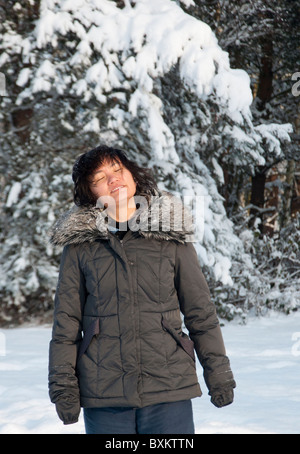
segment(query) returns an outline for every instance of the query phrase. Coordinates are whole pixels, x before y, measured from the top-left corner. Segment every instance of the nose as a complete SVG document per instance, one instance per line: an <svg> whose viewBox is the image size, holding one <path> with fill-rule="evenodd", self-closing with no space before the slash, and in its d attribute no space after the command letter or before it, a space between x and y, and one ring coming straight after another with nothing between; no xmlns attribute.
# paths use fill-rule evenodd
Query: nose
<svg viewBox="0 0 300 454"><path fill-rule="evenodd" d="M108 185L110 185L117 181L119 181L119 178L117 174L113 172L114 173L109 174L108 177Z"/></svg>

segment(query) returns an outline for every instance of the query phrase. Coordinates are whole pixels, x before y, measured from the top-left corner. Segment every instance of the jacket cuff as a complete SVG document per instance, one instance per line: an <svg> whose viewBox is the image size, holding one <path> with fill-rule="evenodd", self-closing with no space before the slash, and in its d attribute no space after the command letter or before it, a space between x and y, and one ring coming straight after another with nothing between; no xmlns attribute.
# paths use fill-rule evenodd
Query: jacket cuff
<svg viewBox="0 0 300 454"><path fill-rule="evenodd" d="M66 425L70 425L78 422L79 418L76 418L78 419L67 421L63 421L63 424Z"/></svg>
<svg viewBox="0 0 300 454"><path fill-rule="evenodd" d="M73 424L78 422L80 411L81 410L79 402L71 402L60 400L55 403L56 407L56 410L59 417L64 424L64 425L68 425Z"/></svg>

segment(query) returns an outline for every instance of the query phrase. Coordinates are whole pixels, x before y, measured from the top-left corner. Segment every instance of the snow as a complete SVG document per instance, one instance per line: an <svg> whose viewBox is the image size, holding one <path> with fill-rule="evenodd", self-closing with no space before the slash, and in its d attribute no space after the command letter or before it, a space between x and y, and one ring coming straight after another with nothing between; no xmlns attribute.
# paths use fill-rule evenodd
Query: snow
<svg viewBox="0 0 300 454"><path fill-rule="evenodd" d="M247 325L240 325L236 322L225 322L222 329L225 343L237 384L234 404L217 410L211 403L203 381L201 368L198 364L198 373L204 396L193 400L196 434L300 434L300 313L296 312L288 316L276 313L271 313L263 318L249 318ZM1 397L0 416L0 434L84 434L84 426L82 414L78 423L74 425L64 426L57 417L54 405L50 403L48 396L47 380L48 346L51 334L50 326L33 326L0 330L0 393Z"/></svg>
<svg viewBox="0 0 300 454"><path fill-rule="evenodd" d="M268 124L262 124L255 127L255 129L268 144L269 146L269 151L274 153L279 156L281 153L280 139L289 142L291 141L289 134L293 132L293 128L291 124L283 124L279 125L277 124L272 123Z"/></svg>
<svg viewBox="0 0 300 454"><path fill-rule="evenodd" d="M20 182L14 182L12 186L8 195L7 201L6 204L7 207L10 207L17 202L22 189L22 186Z"/></svg>
<svg viewBox="0 0 300 454"><path fill-rule="evenodd" d="M31 71L29 68L24 68L20 71L16 84L20 87L24 87L27 83L30 77Z"/></svg>
<svg viewBox="0 0 300 454"><path fill-rule="evenodd" d="M250 77L245 71L237 69L231 69L225 68L225 70L216 75L214 79L214 83L216 90L216 92L220 99L224 98L228 99L228 103L229 113L236 122L242 122L242 116L239 115L238 111L244 111L245 115L247 114L247 108L252 102L252 94L249 89L250 83Z"/></svg>
<svg viewBox="0 0 300 454"><path fill-rule="evenodd" d="M129 4L121 10L110 2L92 0L89 5L82 1L63 1L58 11L56 3L49 0L42 0L40 10L40 18L37 22L34 34L36 49L41 49L51 43L55 48L59 34L65 35L69 32L76 34L81 41L76 48L76 52L69 61L50 64L46 62L37 71L32 88L33 93L40 90L49 91L51 83L56 84L55 72L62 74L62 66L69 63L71 67L87 66L85 78L89 86L96 85L92 89L97 98L115 88L122 87L124 83L124 75L129 79L133 78L139 89L144 91L144 96L139 98L144 109L148 102L150 111L153 95L146 99L146 94L150 95L153 89L153 79L165 74L178 62L182 80L202 98L215 92L221 105L228 105L228 114L242 121L242 114L248 116L252 97L249 77L245 71L238 69L230 69L228 54L219 47L216 37L208 25L185 13L175 2L168 0L138 0L133 8ZM101 53L102 59L92 65L90 59L92 52L91 46ZM20 83L24 83L26 73L21 75ZM155 130L150 121L150 133ZM129 55L133 48L135 55ZM187 5L194 2L186 1Z"/></svg>

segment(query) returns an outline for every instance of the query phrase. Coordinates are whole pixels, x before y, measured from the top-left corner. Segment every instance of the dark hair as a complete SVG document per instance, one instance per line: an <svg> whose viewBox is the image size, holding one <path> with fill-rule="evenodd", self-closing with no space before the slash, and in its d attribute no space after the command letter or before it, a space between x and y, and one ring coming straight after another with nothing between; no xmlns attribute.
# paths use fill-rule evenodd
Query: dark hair
<svg viewBox="0 0 300 454"><path fill-rule="evenodd" d="M119 149L114 148L103 145L101 145L81 155L76 161L73 167L72 177L74 184L74 203L78 206L96 206L97 198L90 190L90 178L96 170L98 168L106 161L113 162L119 162L130 171L136 184L136 195L142 195L148 198L157 193L157 186L151 171L148 169L140 167L133 161L127 158L124 151Z"/></svg>

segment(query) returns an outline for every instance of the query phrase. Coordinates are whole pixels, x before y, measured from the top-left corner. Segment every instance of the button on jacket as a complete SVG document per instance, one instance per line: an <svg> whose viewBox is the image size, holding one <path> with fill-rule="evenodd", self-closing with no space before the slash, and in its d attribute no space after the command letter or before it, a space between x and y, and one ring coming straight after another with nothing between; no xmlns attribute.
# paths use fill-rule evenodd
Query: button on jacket
<svg viewBox="0 0 300 454"><path fill-rule="evenodd" d="M190 399L201 395L195 364L194 349L203 368L205 381L209 391L233 388L235 384L226 353L214 305L211 301L207 284L202 273L194 247L190 239L191 230L189 226L179 229L177 217L184 211L180 201L164 191L158 195L147 207L137 211L140 225L137 220L135 231L129 230L121 239L108 228L105 212L97 208L75 208L66 213L58 222L51 233L52 244L64 246L56 295L52 339L50 343L49 376L50 397L65 424L77 421L80 407L142 407L159 403ZM164 228L166 218L171 215L168 229ZM183 321L189 336L182 329Z"/></svg>

